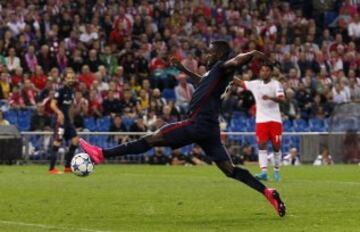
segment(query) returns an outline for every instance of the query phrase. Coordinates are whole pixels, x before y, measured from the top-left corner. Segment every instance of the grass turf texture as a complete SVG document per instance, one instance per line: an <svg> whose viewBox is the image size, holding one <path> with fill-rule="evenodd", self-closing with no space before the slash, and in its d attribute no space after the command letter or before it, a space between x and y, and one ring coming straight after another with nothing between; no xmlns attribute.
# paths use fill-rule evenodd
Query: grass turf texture
<svg viewBox="0 0 360 232"><path fill-rule="evenodd" d="M236 181L226 178L214 167L127 166L123 165L105 165L96 167L95 173L88 177L82 178L71 174L54 176L46 174L46 166L0 166L0 231L26 231L86 231L90 232L101 231L258 231L360 231L359 223L360 207L360 166L351 166L315 167L307 166L282 168L282 179L281 183L267 182L270 186L276 187L280 192L287 205L288 213L285 218L279 218L264 197ZM250 166L251 171L257 171L258 167Z"/></svg>

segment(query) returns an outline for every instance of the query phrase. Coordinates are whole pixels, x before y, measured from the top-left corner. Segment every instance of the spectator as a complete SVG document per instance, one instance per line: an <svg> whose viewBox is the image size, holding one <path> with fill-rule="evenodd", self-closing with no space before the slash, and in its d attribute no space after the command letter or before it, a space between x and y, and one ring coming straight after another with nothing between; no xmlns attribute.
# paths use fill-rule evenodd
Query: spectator
<svg viewBox="0 0 360 232"><path fill-rule="evenodd" d="M353 22L351 22L348 26L348 35L355 41L360 38L360 19L359 14L355 14L353 18Z"/></svg>
<svg viewBox="0 0 360 232"><path fill-rule="evenodd" d="M249 162L257 162L258 160L258 158L255 152L254 146L253 148L250 144L245 144L241 147L240 152L240 156L242 160L242 163Z"/></svg>
<svg viewBox="0 0 360 232"><path fill-rule="evenodd" d="M356 102L360 102L360 88L358 84L357 83L355 78L350 78L349 81L350 85L349 83L350 95L351 101Z"/></svg>
<svg viewBox="0 0 360 232"><path fill-rule="evenodd" d="M149 157L149 161L148 159L149 164L154 165L166 165L170 163L170 161L169 157L165 156L163 153L161 148L157 147L156 149L155 147L155 154Z"/></svg>
<svg viewBox="0 0 360 232"><path fill-rule="evenodd" d="M79 81L83 82L83 84L84 82L86 86L89 90L95 80L95 76L93 74L90 70L89 66L88 65L84 65L83 67L82 65L82 72L80 76L79 77Z"/></svg>
<svg viewBox="0 0 360 232"><path fill-rule="evenodd" d="M181 74L178 76L178 80L179 84L175 87L176 102L176 106L180 108L180 112L182 113L186 113L188 110L189 104L192 98L192 95L194 91L194 89L193 85L187 82L187 78L185 74Z"/></svg>
<svg viewBox="0 0 360 232"><path fill-rule="evenodd" d="M37 58L38 64L43 70L46 74L47 73L53 68L57 66L56 63L56 61L52 54L50 54L49 47L49 46L44 44L44 45L41 46L40 52Z"/></svg>
<svg viewBox="0 0 360 232"><path fill-rule="evenodd" d="M187 158L182 154L180 149L174 149L173 151L172 149L172 154L170 160L170 164L173 165L183 165L187 164Z"/></svg>
<svg viewBox="0 0 360 232"><path fill-rule="evenodd" d="M102 104L103 114L103 115L107 115L120 114L122 111L122 107L121 103L119 99L114 98L114 93L113 91L109 91L108 94L107 99L104 100Z"/></svg>
<svg viewBox="0 0 360 232"><path fill-rule="evenodd" d="M38 62L37 58L35 54L35 47L32 45L30 45L26 54L25 55L25 64L26 64L24 68L28 71L32 73L34 73L37 66L38 66Z"/></svg>
<svg viewBox="0 0 360 232"><path fill-rule="evenodd" d="M42 90L45 88L47 80L48 79L46 75L45 76L43 70L41 66L37 65L35 69L35 71L32 77L31 76L31 81L37 89L41 91Z"/></svg>
<svg viewBox="0 0 360 232"><path fill-rule="evenodd" d="M118 67L118 62L116 58L112 53L111 48L108 44L104 49L104 52L100 57L101 62L105 65L107 70L109 71L110 75L115 75L116 72Z"/></svg>
<svg viewBox="0 0 360 232"><path fill-rule="evenodd" d="M89 116L100 117L102 116L102 104L99 98L98 99L98 95L96 91L97 90L91 90L89 94L89 107L87 111Z"/></svg>
<svg viewBox="0 0 360 232"><path fill-rule="evenodd" d="M21 65L19 57L16 56L16 52L14 48L10 48L8 57L6 57L7 70L11 72L16 70L17 68L21 68Z"/></svg>
<svg viewBox="0 0 360 232"><path fill-rule="evenodd" d="M204 152L199 145L196 144L192 149L192 150L189 155L189 159L191 164L196 165L210 165L212 164L212 160L207 156L206 156Z"/></svg>
<svg viewBox="0 0 360 232"><path fill-rule="evenodd" d="M283 161L283 165L288 166L288 165L297 166L301 164L300 159L300 157L296 148L292 148L290 149L288 154L284 156Z"/></svg>
<svg viewBox="0 0 360 232"><path fill-rule="evenodd" d="M24 100L22 96L18 87L16 86L14 86L11 93L10 92L9 99L9 104L11 108L18 109L24 108L25 106Z"/></svg>
<svg viewBox="0 0 360 232"><path fill-rule="evenodd" d="M93 73L97 72L100 65L104 65L98 57L97 51L95 49L91 49L89 52L87 61L86 62L86 63L89 67L91 72Z"/></svg>
<svg viewBox="0 0 360 232"><path fill-rule="evenodd" d="M15 73L12 75L11 80L11 85L14 86L19 86L23 81L23 69L20 67L19 67L15 69Z"/></svg>
<svg viewBox="0 0 360 232"><path fill-rule="evenodd" d="M36 105L37 90L36 89L29 79L26 79L24 82L24 86L22 90L22 97L24 100L24 104L29 107L35 107Z"/></svg>
<svg viewBox="0 0 360 232"><path fill-rule="evenodd" d="M3 72L2 74L1 72L0 81L0 87L2 95L2 99L7 99L11 93L10 91L11 89L10 87L9 74L5 72Z"/></svg>
<svg viewBox="0 0 360 232"><path fill-rule="evenodd" d="M113 117L112 122L109 129L110 132L126 132L128 131L125 125L122 121L121 115L118 114ZM112 140L116 141L119 144L121 144L127 141L128 140L128 136L117 135L113 135L115 136L112 136Z"/></svg>
<svg viewBox="0 0 360 232"><path fill-rule="evenodd" d="M313 164L314 166L329 165L333 165L334 163L331 156L328 148L326 147L324 147L321 152L317 157Z"/></svg>
<svg viewBox="0 0 360 232"><path fill-rule="evenodd" d="M84 32L80 35L80 39L79 40L87 46L89 46L91 45L93 41L97 40L99 37L98 32L97 32L95 27L94 26L90 24L86 24Z"/></svg>
<svg viewBox="0 0 360 232"><path fill-rule="evenodd" d="M84 119L88 113L89 105L89 103L87 99L83 97L83 95L81 91L76 91L75 93L74 104L72 110L74 125L77 130L80 131L84 129Z"/></svg>
<svg viewBox="0 0 360 232"><path fill-rule="evenodd" d="M153 110L158 115L160 115L162 112L164 105L166 105L167 102L166 102L165 98L163 98L161 97L161 93L159 89L157 88L156 88L152 90L150 106L151 110Z"/></svg>
<svg viewBox="0 0 360 232"><path fill-rule="evenodd" d="M36 108L36 112L32 115L31 119L30 128L31 131L51 131L51 120L50 116L46 114L45 110L45 106L42 104L37 104Z"/></svg>

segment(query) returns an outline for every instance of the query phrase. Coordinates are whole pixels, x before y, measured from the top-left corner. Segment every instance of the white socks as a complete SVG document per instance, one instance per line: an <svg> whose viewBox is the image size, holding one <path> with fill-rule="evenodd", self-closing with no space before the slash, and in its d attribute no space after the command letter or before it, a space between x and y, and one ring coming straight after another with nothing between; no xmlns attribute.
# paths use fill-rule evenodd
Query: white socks
<svg viewBox="0 0 360 232"><path fill-rule="evenodd" d="M259 150L258 157L259 155L259 164L262 171L265 172L267 171L268 161L268 154L267 150ZM274 157L274 171L279 171L279 170L281 163L281 158L282 154L281 151L278 151L273 153Z"/></svg>
<svg viewBox="0 0 360 232"><path fill-rule="evenodd" d="M262 171L265 172L267 171L267 165L268 161L267 154L267 150L259 150L258 157L259 155L259 164Z"/></svg>
<svg viewBox="0 0 360 232"><path fill-rule="evenodd" d="M274 152L274 171L279 171L279 170L281 163L281 158L282 154L281 151L277 151L279 152Z"/></svg>

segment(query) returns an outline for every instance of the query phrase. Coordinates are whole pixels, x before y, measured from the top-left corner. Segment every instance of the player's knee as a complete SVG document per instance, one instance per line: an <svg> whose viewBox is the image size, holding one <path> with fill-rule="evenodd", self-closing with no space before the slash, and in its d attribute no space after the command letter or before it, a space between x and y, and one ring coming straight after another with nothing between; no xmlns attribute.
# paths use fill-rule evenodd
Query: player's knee
<svg viewBox="0 0 360 232"><path fill-rule="evenodd" d="M258 146L260 150L266 150L267 148L267 143L258 143Z"/></svg>

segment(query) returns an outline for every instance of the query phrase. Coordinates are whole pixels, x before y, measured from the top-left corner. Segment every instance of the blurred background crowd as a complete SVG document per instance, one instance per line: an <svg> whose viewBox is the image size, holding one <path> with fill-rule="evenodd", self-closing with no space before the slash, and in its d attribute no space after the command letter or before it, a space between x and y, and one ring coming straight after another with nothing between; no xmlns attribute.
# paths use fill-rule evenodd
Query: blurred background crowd
<svg viewBox="0 0 360 232"><path fill-rule="evenodd" d="M74 122L78 130L124 131L143 132L156 129L165 123L171 123L186 117L187 107L195 88L191 81L169 64L169 58L174 56L193 72L201 74L206 72L205 56L208 43L213 40L228 40L236 53L259 49L275 59L281 64L274 75L283 85L289 102L281 106L286 130L293 131L326 130L326 119L330 116L335 105L350 102L360 102L360 17L358 13L359 0L293 0L287 1L273 0L200 0L196 1L178 0L122 0L14 0L0 2L0 100L3 113L0 114L0 124L14 123L22 130L51 130L51 116L47 114L49 100L62 83L64 70L69 66L77 73L77 82L73 112ZM253 119L256 109L251 93L242 89L232 89L231 96L223 102L223 129L231 131L253 131ZM257 77L260 63L254 62L238 71L243 79L251 80Z"/></svg>

